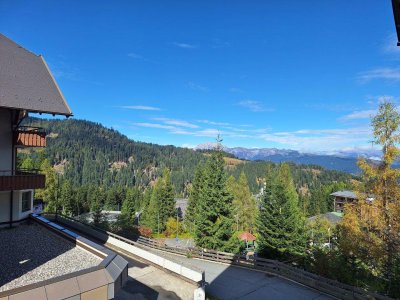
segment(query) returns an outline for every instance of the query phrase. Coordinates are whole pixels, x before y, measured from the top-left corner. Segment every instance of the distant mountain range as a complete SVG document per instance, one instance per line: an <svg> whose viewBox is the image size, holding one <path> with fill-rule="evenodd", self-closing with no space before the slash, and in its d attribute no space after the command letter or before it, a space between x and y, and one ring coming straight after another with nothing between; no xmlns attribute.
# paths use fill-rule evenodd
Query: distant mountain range
<svg viewBox="0 0 400 300"><path fill-rule="evenodd" d="M271 161L276 163L283 162L293 162L299 164L305 164L318 165L331 170L341 171L353 174L357 174L360 171L357 165L357 160L359 156L364 157L370 160L378 160L382 153L378 150L362 150L358 151L354 150L348 151L342 151L327 153L305 153L294 150L270 148L252 148L236 147L234 148L224 147L223 151L234 155L238 158L253 161L258 160ZM215 143L205 143L198 146L194 149L199 150L212 149L215 147Z"/></svg>

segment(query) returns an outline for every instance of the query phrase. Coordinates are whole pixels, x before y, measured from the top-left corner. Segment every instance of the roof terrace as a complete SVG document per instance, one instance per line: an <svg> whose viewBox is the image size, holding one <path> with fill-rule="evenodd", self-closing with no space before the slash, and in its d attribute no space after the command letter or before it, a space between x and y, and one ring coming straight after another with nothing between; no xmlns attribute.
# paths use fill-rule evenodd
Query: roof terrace
<svg viewBox="0 0 400 300"><path fill-rule="evenodd" d="M0 243L0 263L1 267L0 276L0 292L53 278L99 265L102 260L93 254L75 245L69 241L38 224L20 224L22 225L8 229L4 229L0 230L0 240L7 241L7 243Z"/></svg>
<svg viewBox="0 0 400 300"><path fill-rule="evenodd" d="M114 298L127 279L127 262L114 252L85 238L74 232L33 213L29 221L13 228L0 230L0 239L7 242L0 243L0 299L5 300L28 299L47 300L54 299L94 299L105 300Z"/></svg>

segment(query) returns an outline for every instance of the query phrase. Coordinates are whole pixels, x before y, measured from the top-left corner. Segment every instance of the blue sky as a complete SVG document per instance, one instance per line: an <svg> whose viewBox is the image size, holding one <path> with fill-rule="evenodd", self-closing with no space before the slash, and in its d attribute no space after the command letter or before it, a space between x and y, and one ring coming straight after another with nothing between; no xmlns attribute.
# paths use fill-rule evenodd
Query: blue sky
<svg viewBox="0 0 400 300"><path fill-rule="evenodd" d="M227 146L262 147L274 147L316 152L370 147L369 116L375 112L379 102L385 97L400 104L400 48L396 47L395 30L390 0L385 0L227 1L40 1L1 0L0 5L0 31L21 45L45 57L74 113L75 118L91 120L115 128L135 140L189 147L214 140L219 132Z"/></svg>

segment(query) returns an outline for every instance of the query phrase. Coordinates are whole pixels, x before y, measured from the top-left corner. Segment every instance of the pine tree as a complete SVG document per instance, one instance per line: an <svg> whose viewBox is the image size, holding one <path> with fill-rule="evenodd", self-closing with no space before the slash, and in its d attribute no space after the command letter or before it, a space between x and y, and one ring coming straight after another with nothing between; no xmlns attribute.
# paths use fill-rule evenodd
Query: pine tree
<svg viewBox="0 0 400 300"><path fill-rule="evenodd" d="M267 174L265 190L262 199L262 205L257 222L259 236L258 241L258 246L260 251L264 256L273 258L284 259L291 257L304 255L306 240L304 234L304 219L298 206L298 198L291 175L288 164L281 164L278 170L269 169Z"/></svg>
<svg viewBox="0 0 400 300"><path fill-rule="evenodd" d="M226 183L226 176L224 168L224 160L220 151L215 151L207 161L204 172L204 181L200 198L197 204L195 239L197 246L205 248L232 252L238 250L238 238L234 236L233 225L232 205L233 197L229 192Z"/></svg>
<svg viewBox="0 0 400 300"><path fill-rule="evenodd" d="M185 216L185 223L191 233L192 233L195 225L195 219L198 212L198 204L200 200L203 186L204 186L204 175L203 177L204 170L204 166L201 164L199 164L196 169L192 187L191 187L188 201L188 205Z"/></svg>

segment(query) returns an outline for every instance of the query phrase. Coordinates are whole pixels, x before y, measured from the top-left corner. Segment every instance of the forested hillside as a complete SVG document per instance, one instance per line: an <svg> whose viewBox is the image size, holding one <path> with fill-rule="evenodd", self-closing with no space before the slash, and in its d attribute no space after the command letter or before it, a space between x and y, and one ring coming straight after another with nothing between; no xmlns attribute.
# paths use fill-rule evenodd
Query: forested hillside
<svg viewBox="0 0 400 300"><path fill-rule="evenodd" d="M73 186L91 184L107 188L116 184L126 186L138 186L145 187L152 183L161 174L164 167L171 169L172 182L177 192L184 192L187 181L192 179L194 170L198 163L205 159L204 155L189 149L172 146L162 146L154 144L133 141L113 129L106 128L100 124L87 121L74 119L62 120L29 119L28 122L37 126L45 128L48 134L47 139L46 156L59 172L63 173L71 182Z"/></svg>
<svg viewBox="0 0 400 300"><path fill-rule="evenodd" d="M196 166L207 159L208 151L196 151L189 149L172 146L163 146L131 140L117 131L105 127L100 124L82 120L71 119L63 120L50 120L31 118L26 123L45 128L47 132L47 146L44 151L44 155L54 167L58 174L62 174L61 179L69 181L74 189L83 186L91 186L100 187L107 191L113 187L136 187L143 191L149 186L153 186L157 178L160 177L165 167L170 170L172 184L177 195L186 197L194 177ZM327 170L318 166L289 164L295 185L300 197L300 204L305 214L311 215L332 210L331 200L328 196L330 192L343 188L350 188L352 176L342 172ZM250 190L253 194L258 194L264 185L267 167L272 162L260 161L247 161L235 159L230 155L226 155L225 161L228 175L233 175L237 180L242 172L247 176ZM31 154L21 153L22 157L29 155L35 159L39 152Z"/></svg>

